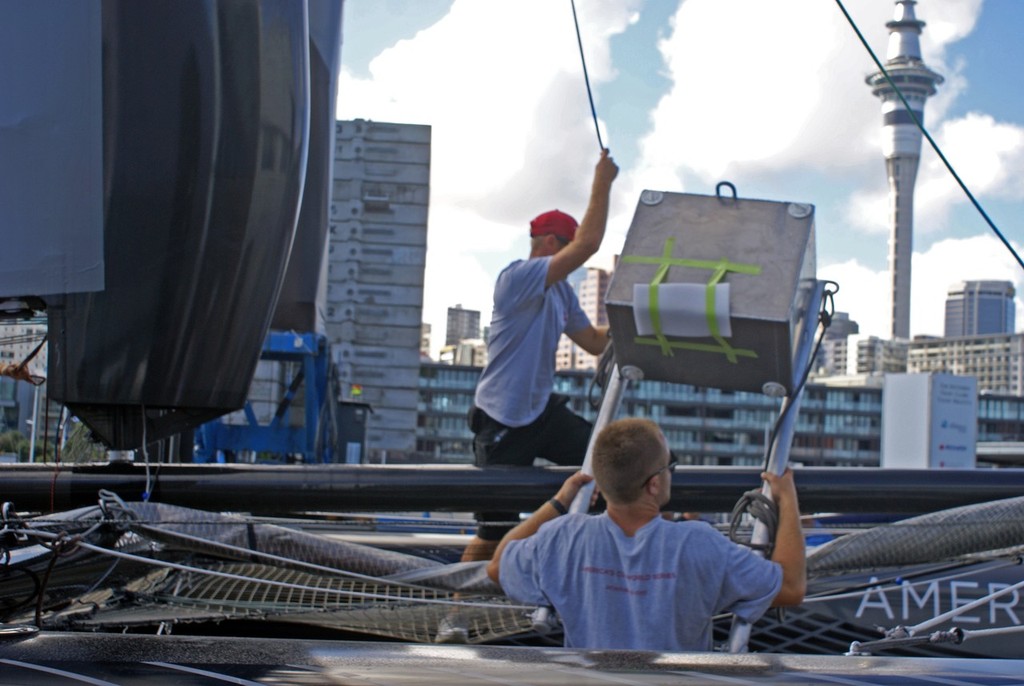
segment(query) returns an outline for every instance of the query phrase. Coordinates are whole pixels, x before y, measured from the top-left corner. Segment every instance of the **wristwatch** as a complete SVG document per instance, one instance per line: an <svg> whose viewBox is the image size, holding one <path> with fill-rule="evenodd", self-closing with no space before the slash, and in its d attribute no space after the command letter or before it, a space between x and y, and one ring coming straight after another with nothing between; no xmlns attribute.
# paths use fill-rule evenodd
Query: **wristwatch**
<svg viewBox="0 0 1024 686"><path fill-rule="evenodd" d="M568 509L556 498L551 498L548 502L560 515L564 515L568 513Z"/></svg>

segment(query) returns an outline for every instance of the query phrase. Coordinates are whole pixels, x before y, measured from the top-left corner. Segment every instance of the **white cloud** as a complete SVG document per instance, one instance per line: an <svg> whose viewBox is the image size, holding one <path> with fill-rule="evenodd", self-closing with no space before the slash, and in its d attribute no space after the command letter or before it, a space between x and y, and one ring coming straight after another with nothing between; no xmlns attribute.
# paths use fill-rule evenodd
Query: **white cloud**
<svg viewBox="0 0 1024 686"><path fill-rule="evenodd" d="M654 128L644 141L642 166L650 170L684 167L706 181L715 181L743 167L774 171L803 166L831 170L877 156L878 152L850 142L868 138L879 126L879 106L860 89L845 84L860 84L872 67L848 25L833 4L812 0L790 0L784 3L766 3L760 0L691 0L681 4L674 21L674 30L660 45L673 85L652 114ZM858 19L882 36L890 8L877 4L862 6Z"/></svg>
<svg viewBox="0 0 1024 686"><path fill-rule="evenodd" d="M576 0L590 79L601 113L600 86L622 72L646 71L667 77L671 85L645 121L637 159L623 168L613 190L612 215L603 248L592 264L606 267L623 243L640 189L684 191L688 182L705 190L722 178L739 178L741 190L756 179L793 179L791 196L819 203L807 179L826 184L840 215L819 229L819 253L841 254L834 246L861 231L882 256L889 208L880 146L881 112L862 79L876 69L835 3L812 0L767 3L762 0L687 0L680 4L659 45L664 64L612 63L611 39L627 30L657 0L618 2ZM446 16L408 40L399 41L370 62L368 80L344 71L339 87L339 117L429 124L432 128L430 234L424 316L433 323L435 341L443 335L445 308L456 303L481 310L487 322L494 277L506 262L526 255L526 224L536 213L555 206L578 216L584 211L597 146L569 4L544 0L455 0ZM984 198L1024 199L1024 129L979 113L944 121L946 110L967 91L966 64L949 62L950 46L973 30L982 0L929 0L916 8L927 24L921 43L925 61L947 79L928 105L927 120L941 146L974 191ZM943 242L914 255L913 332L941 334L941 307L950 281L991 277L990 264L1002 263L1008 276L1021 269L999 257L998 241L987 238ZM866 331L886 336L888 324L888 275L845 255L819 272L842 283L836 307L850 312ZM949 235L952 211L967 201L931 152L925 149L916 192L916 230L919 235ZM893 4L876 0L846 0L846 6L878 56L884 61ZM958 268L976 259L983 265L984 277L959 275Z"/></svg>
<svg viewBox="0 0 1024 686"><path fill-rule="evenodd" d="M965 239L948 239L936 243L924 252L915 252L912 263L911 335L943 335L945 299L950 286L960 281L975 280L1007 280L1014 283L1018 294L1024 294L1024 272L1006 247L996 237L977 236ZM889 275L887 270L872 270L852 260L824 266L819 271L818 278L836 281L841 287L835 298L835 310L847 312L860 325L860 336L890 337L890 316ZM1024 313L1018 304L1018 320L1024 319ZM1014 249L1020 254L1021 245L1014 245Z"/></svg>
<svg viewBox="0 0 1024 686"><path fill-rule="evenodd" d="M948 239L936 243L924 253L915 253L912 264L913 276L911 311L911 330L913 334L943 335L945 298L950 286L960 281L971 280L1007 280L1014 283L1018 293L1024 292L1024 272L1004 245L994 236L983 235L965 239ZM1021 246L1014 243L1014 250L1020 255Z"/></svg>
<svg viewBox="0 0 1024 686"><path fill-rule="evenodd" d="M514 2L487 2L455 0L448 15L410 39L382 52L370 65L371 80L361 80L344 71L339 88L339 117L429 124L432 128L432 146L437 152L432 161L432 203L471 206L482 216L520 224L540 211L545 193L566 203L585 204L590 171L597 152L570 6L541 0ZM581 33L587 37L587 66L592 84L599 84L612 76L607 38L625 29L635 11L636 3L580 3Z"/></svg>
<svg viewBox="0 0 1024 686"><path fill-rule="evenodd" d="M473 256L462 254L456 254L445 258L443 267L433 269L434 276L426 285L424 292L424 320L432 323L431 342L432 354L436 356L438 349L444 344L447 309L460 304L464 309L475 310L481 312L481 321L484 326L489 321L491 312L491 294L496 274L487 273Z"/></svg>
<svg viewBox="0 0 1024 686"><path fill-rule="evenodd" d="M457 303L482 312L484 323L489 319L491 294L498 269L513 258L526 257L528 221L538 213L556 206L579 217L585 208L593 165L597 158L596 136L583 82L578 44L570 5L540 0L505 2L454 1L448 14L407 41L400 41L369 62L370 77L362 80L344 68L339 84L338 117L345 119L360 118L431 125L432 150L429 237L424 316L434 326L433 348L443 339L446 308ZM635 21L639 0L617 3L577 2L590 82L595 86L613 77L608 39Z"/></svg>
<svg viewBox="0 0 1024 686"><path fill-rule="evenodd" d="M848 185L845 220L868 233L886 232L888 201L880 150L881 124L880 103L869 95L863 78L877 69L842 13L831 3L809 0L768 3L758 0L689 0L678 7L672 31L660 45L673 84L652 113L653 128L642 142L642 158L632 174L644 181L641 187L683 190L681 180L691 175L707 186L722 178L777 176L810 169ZM945 110L967 87L959 64L955 70L944 65L947 47L973 30L981 0L934 0L918 7L918 16L927 19L921 45L925 60L948 78L928 105L928 121L940 122ZM1003 131L997 143L993 122L967 121L945 125L946 142L955 154L963 148L956 141L969 141L974 157L966 167L987 168L991 174L1010 173L1019 165L1019 143L1014 143L1015 126ZM931 208L924 226L943 229L949 203L957 200L952 183L929 148L925 150L917 206ZM880 60L884 61L893 9L891 2L848 2L848 11ZM728 27L727 31L708 30L708 27Z"/></svg>
<svg viewBox="0 0 1024 686"><path fill-rule="evenodd" d="M849 225L867 233L885 235L890 231L889 222L889 202L887 186L882 182L869 188L854 190L850 193L845 205L843 218ZM880 170L883 165L879 164Z"/></svg>
<svg viewBox="0 0 1024 686"><path fill-rule="evenodd" d="M922 51L930 63L942 64L946 48L951 44L969 35L973 32L983 5L983 0L927 0L927 2L919 4L916 13L919 19L925 20L925 28L921 36Z"/></svg>
<svg viewBox="0 0 1024 686"><path fill-rule="evenodd" d="M850 313L850 318L858 323L860 335L889 338L888 273L884 271L874 271L851 260L842 263L821 267L817 278L836 282L839 286L839 290L834 299L835 310Z"/></svg>
<svg viewBox="0 0 1024 686"><path fill-rule="evenodd" d="M935 135L945 157L974 197L983 207L987 199L1007 199L1019 202L1024 196L1024 127L995 121L989 114L969 113L964 117L944 122ZM939 158L929 148L922 154L922 163L915 192L915 235L924 235L952 230L950 214L954 207L968 205L970 200ZM982 229L987 226L980 217L976 225Z"/></svg>

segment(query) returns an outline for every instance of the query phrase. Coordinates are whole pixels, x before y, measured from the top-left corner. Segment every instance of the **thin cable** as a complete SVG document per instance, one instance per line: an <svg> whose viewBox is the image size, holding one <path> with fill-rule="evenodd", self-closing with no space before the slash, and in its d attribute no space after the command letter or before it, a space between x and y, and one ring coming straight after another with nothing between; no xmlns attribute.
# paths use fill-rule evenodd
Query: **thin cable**
<svg viewBox="0 0 1024 686"><path fill-rule="evenodd" d="M897 95L912 119L959 186L991 229L1010 252L1023 269L1024 262L1012 246L995 225L959 176L924 126L900 90L893 81L888 72L877 57L844 6L841 0L836 0L837 4L863 45L889 85Z"/></svg>
<svg viewBox="0 0 1024 686"><path fill-rule="evenodd" d="M56 483L60 470L60 464L62 449L62 443L63 435L69 416L66 406L62 406L61 414L56 428L55 437L55 452L54 469L51 481L50 492L50 511L55 512ZM47 407L50 401L47 398Z"/></svg>
<svg viewBox="0 0 1024 686"><path fill-rule="evenodd" d="M144 492L142 494L142 498L143 502L148 502L151 495L151 479L148 450L147 447L147 423L145 409L143 404L141 407L142 433L142 450L144 461L146 483Z"/></svg>
<svg viewBox="0 0 1024 686"><path fill-rule="evenodd" d="M818 320L821 325L821 330L799 382L795 388L791 397L795 398L800 394L808 379L818 352L834 316L834 296L839 290L838 283L831 281L824 281L827 285L824 290ZM792 402L786 404L773 426L767 438L765 456L762 471L768 471L774 447L775 440L783 422L793 404ZM834 287L831 291L828 286Z"/></svg>
<svg viewBox="0 0 1024 686"><path fill-rule="evenodd" d="M588 75L580 32L574 0L571 1L573 16L585 82L589 101L600 150L605 150L602 140L599 128L597 116Z"/></svg>

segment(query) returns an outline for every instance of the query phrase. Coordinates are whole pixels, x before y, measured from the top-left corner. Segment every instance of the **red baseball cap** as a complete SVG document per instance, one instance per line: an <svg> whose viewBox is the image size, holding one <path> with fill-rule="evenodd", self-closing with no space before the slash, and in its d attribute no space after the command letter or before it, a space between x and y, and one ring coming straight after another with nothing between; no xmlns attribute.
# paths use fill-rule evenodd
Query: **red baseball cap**
<svg viewBox="0 0 1024 686"><path fill-rule="evenodd" d="M540 214L530 222L530 237L536 237L551 234L568 242L573 241L578 224L573 217L556 209Z"/></svg>

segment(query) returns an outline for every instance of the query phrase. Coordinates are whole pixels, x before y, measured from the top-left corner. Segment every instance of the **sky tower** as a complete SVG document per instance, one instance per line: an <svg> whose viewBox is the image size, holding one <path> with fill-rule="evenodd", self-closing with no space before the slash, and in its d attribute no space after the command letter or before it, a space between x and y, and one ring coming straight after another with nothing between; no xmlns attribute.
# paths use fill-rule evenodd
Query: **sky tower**
<svg viewBox="0 0 1024 686"><path fill-rule="evenodd" d="M910 338L910 308L913 208L913 195L920 155L922 134L896 92L880 71L865 78L873 94L882 99L883 127L882 147L885 156L889 186L890 220L889 265L891 281L891 337L906 339ZM915 116L923 123L923 110L927 98L934 94L943 77L926 67L921 56L919 37L925 23L916 19L913 0L896 0L894 20L887 23L890 33L885 65L886 70L909 104Z"/></svg>

